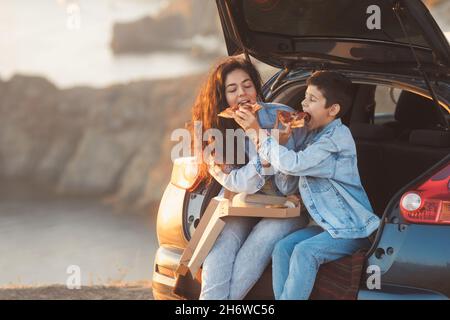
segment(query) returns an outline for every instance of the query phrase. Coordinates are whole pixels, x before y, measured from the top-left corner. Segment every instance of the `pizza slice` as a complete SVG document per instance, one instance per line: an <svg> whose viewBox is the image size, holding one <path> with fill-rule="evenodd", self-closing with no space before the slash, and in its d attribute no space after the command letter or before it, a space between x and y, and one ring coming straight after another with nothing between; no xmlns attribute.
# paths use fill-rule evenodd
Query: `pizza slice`
<svg viewBox="0 0 450 320"><path fill-rule="evenodd" d="M253 113L255 113L262 108L259 104L255 103L256 104L250 104L246 103L248 104L241 104L230 107L227 108L218 114L219 117L228 118L234 118L235 114L235 113L241 106L249 110Z"/></svg>
<svg viewBox="0 0 450 320"><path fill-rule="evenodd" d="M229 107L224 110L218 114L219 117L228 118L234 119L235 113L239 108L240 107L236 105L236 106Z"/></svg>
<svg viewBox="0 0 450 320"><path fill-rule="evenodd" d="M308 113L304 112L296 111L297 112L281 111L277 111L279 123L280 121L283 126L288 126L289 124L291 128L298 128L302 127L310 120L310 116Z"/></svg>

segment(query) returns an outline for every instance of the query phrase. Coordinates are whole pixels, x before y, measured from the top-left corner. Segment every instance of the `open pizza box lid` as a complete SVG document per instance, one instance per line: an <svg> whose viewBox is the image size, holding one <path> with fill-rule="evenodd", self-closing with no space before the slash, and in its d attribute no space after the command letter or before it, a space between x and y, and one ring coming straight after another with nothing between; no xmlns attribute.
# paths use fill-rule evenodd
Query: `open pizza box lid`
<svg viewBox="0 0 450 320"><path fill-rule="evenodd" d="M293 198L274 196L270 196L259 194L247 195L243 193L241 194L225 194L225 198L216 197L211 200L181 258L177 272L179 274L184 275L189 271L194 277L207 256L224 227L226 222L223 218L229 216L258 217L283 218L288 218L300 216L301 212L301 205L299 201Z"/></svg>

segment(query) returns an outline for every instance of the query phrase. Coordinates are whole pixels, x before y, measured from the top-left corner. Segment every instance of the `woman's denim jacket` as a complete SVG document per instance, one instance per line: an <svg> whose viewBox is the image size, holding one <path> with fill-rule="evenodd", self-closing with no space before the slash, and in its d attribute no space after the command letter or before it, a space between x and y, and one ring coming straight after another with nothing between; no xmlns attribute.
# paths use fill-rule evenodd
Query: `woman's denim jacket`
<svg viewBox="0 0 450 320"><path fill-rule="evenodd" d="M271 179L278 189L278 195L288 194L290 190L284 188L292 188L291 183L286 183L284 175L280 178L276 172L273 176L273 171L269 174L270 171L262 167L260 159L253 143L249 142L247 138L246 143L246 152L250 159L247 164L239 168L230 167L225 173L219 166L209 167L209 173L225 188L235 193L245 192L251 194L258 192L263 187L267 180ZM277 117L277 110L294 111L290 106L277 103L268 103L258 102L263 108L257 111L257 118L261 127L267 129L272 129L275 125ZM295 146L294 136L291 136L285 146L288 149L293 149Z"/></svg>
<svg viewBox="0 0 450 320"><path fill-rule="evenodd" d="M296 129L293 133L296 145L295 150L290 150L280 145L270 136L263 137L260 141L260 146L258 152L261 158L271 163L273 167L289 177L285 175L284 189L292 191L298 185L303 202L309 213L316 223L324 229L328 231L333 238L345 238L349 239L366 237L373 233L379 226L380 220L374 213L365 191L361 183L357 166L356 146L349 129L338 119L336 119L322 129L309 132L304 128Z"/></svg>

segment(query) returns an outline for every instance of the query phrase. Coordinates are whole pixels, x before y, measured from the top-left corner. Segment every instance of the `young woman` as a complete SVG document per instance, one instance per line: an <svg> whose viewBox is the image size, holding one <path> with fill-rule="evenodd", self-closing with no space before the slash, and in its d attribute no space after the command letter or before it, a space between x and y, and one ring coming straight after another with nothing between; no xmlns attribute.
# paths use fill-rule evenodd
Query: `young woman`
<svg viewBox="0 0 450 320"><path fill-rule="evenodd" d="M202 285L200 299L242 299L257 281L270 261L272 252L276 243L290 233L306 225L305 218L275 219L260 219L240 217L227 217L225 226L203 264L202 275ZM255 114L261 127L269 129L273 128L276 122L277 110L293 111L290 107L280 104L263 102L260 75L251 62L235 57L229 57L213 69L198 96L193 108L192 122L201 122L203 133L210 129L216 129L222 132L223 141L214 140L215 145L223 145L223 159L226 159L226 129L236 129L240 128L234 119L221 118L217 115L227 108L242 105L258 105L259 109ZM264 170L270 167L269 163L262 162L255 152L252 157L248 149L252 144L245 143L246 158L244 163L239 163L237 148L235 142L233 163L220 164L204 159L200 166L200 175L205 179L216 179L224 188L233 192L255 193L259 191L265 193L288 194L296 189L297 185L290 185L282 174L266 175ZM283 142L287 148L293 148L295 143L292 137ZM202 142L202 151L213 141Z"/></svg>

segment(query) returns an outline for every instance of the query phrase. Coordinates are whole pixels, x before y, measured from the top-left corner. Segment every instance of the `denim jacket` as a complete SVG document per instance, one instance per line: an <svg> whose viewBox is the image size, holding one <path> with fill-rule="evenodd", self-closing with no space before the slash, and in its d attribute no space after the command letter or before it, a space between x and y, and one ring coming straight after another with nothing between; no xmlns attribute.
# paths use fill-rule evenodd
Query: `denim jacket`
<svg viewBox="0 0 450 320"><path fill-rule="evenodd" d="M258 192L264 186L266 182L274 183L278 189L278 194L287 194L292 188L291 184L285 182L285 177L277 178L278 173L267 174L269 170L262 167L260 159L253 144L246 140L246 153L251 156L248 163L240 168L230 167L225 172L218 166L210 166L209 173L225 188L235 193L244 192L251 194ZM261 128L272 130L276 122L277 114L277 110L293 111L292 107L277 103L268 103L258 102L263 108L257 111L256 115ZM288 149L293 149L296 143L293 136L291 136L285 146Z"/></svg>
<svg viewBox="0 0 450 320"><path fill-rule="evenodd" d="M344 238L351 239L367 237L379 227L380 219L374 214L366 193L361 183L357 166L356 146L349 129L338 119L336 119L320 130L314 130L308 133L304 127L294 131L296 146L296 151L281 146L270 136L265 137L261 140L258 152L262 159L269 161L276 169L287 175L295 176L284 182L292 186L292 180L297 183L304 204L310 215L317 224L329 232L333 238Z"/></svg>

